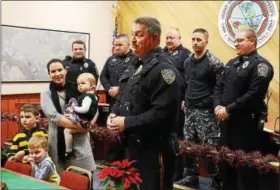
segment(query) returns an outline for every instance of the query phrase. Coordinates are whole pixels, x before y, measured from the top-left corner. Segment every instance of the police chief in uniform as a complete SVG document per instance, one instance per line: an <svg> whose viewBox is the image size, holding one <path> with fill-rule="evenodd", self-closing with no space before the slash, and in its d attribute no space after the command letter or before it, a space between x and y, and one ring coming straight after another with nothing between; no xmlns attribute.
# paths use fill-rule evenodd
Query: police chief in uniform
<svg viewBox="0 0 280 190"><path fill-rule="evenodd" d="M96 84L98 81L98 76L99 78L98 71L96 65L92 60L85 58L86 47L85 43L81 40L77 40L72 43L72 57L67 55L64 61L66 65L67 71L67 75L66 80L71 83L77 85L77 77L82 73L92 73L96 80Z"/></svg>
<svg viewBox="0 0 280 190"><path fill-rule="evenodd" d="M129 48L129 44L130 45L128 36L124 34L117 35L114 40L114 54L108 58L106 62L100 75L100 81L104 88L106 92L107 100L110 106L110 110L115 103L118 95L119 95L119 81L120 77L126 69L131 63L137 59L133 53ZM112 143L109 150L108 155L108 161L111 162L115 160L121 160L125 158L125 149L123 145L119 143Z"/></svg>
<svg viewBox="0 0 280 190"><path fill-rule="evenodd" d="M185 116L184 132L185 140L201 144L210 144L218 147L219 139L219 135L220 131L218 126L213 107L213 92L217 81L221 76L224 69L224 65L218 58L211 54L207 48L209 34L204 28L196 28L192 34L192 47L194 52L185 62L185 82L186 86L184 103L185 107ZM184 170L184 176L182 180L175 183L181 185L195 188L199 187L198 169L199 170L197 158L186 156L186 166ZM212 181L210 189L219 189L221 185L220 184L218 166L210 162L206 162L207 167Z"/></svg>
<svg viewBox="0 0 280 190"><path fill-rule="evenodd" d="M133 52L140 60L127 69L120 78L120 97L113 108L113 113L109 115L107 122L108 128L116 133L120 133L127 147L129 159L136 160L136 167L139 171L143 181L140 185L140 190L169 190L173 189L174 155L170 143L171 134L175 129L178 124L178 117L180 106L180 78L175 68L171 65L166 57L162 55L162 51L159 47L161 31L161 25L157 19L149 17L140 17L135 20L132 27L132 35L131 39Z"/></svg>
<svg viewBox="0 0 280 190"><path fill-rule="evenodd" d="M183 81L184 81L184 63L186 59L190 54L191 52L186 48L182 46L181 42L181 38L180 31L177 27L171 27L167 29L166 38L166 45L163 49L163 53L172 63L178 71L182 80ZM175 170L174 181L176 181L183 178L183 169L184 168L183 161L183 157L184 156L180 155L176 157L175 166ZM183 131L184 121L185 117L183 109L180 109L179 118L179 122L178 129L176 130L178 138L183 141L184 134L183 136ZM181 97L181 101L185 100L184 99L184 87L185 89L184 83L183 83Z"/></svg>
<svg viewBox="0 0 280 190"><path fill-rule="evenodd" d="M233 150L237 150L240 149L246 152L250 152L260 150L261 146L261 136L263 125L262 121L266 111L266 106L264 102L269 85L269 84L273 77L273 67L265 58L259 55L256 49L257 43L257 37L255 31L252 29L243 29L235 34L235 46L238 57L231 60L226 65L224 73L215 90L215 97L214 102L216 115L221 120L223 143ZM259 189L259 175L256 169L244 167L240 168L234 168L226 165L224 170L223 189L229 189L236 190L240 189L257 190Z"/></svg>

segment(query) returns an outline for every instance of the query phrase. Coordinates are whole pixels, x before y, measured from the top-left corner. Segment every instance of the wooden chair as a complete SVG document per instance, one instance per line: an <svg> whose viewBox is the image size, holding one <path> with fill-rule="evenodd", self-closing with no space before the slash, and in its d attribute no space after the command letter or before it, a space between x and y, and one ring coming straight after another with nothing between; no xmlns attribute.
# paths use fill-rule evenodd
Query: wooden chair
<svg viewBox="0 0 280 190"><path fill-rule="evenodd" d="M27 163L16 162L15 160L9 160L5 163L4 168L20 173L25 175L32 176L33 169L31 165Z"/></svg>
<svg viewBox="0 0 280 190"><path fill-rule="evenodd" d="M84 190L91 189L92 183L92 173L89 171L85 169L74 166L71 166L66 169L67 170L62 172L61 177L60 186L62 186L68 188L72 190Z"/></svg>

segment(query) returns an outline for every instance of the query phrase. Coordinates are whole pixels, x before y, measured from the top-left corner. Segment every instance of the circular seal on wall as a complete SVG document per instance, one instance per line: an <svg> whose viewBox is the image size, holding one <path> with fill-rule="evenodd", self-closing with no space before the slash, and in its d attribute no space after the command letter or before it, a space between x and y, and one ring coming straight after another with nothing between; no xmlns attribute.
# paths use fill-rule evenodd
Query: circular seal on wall
<svg viewBox="0 0 280 190"><path fill-rule="evenodd" d="M258 40L257 49L263 45L270 39L274 32L277 26L278 18L278 11L277 6L275 1L226 1L223 5L220 11L219 16L219 30L223 39L230 47L235 48L234 43L234 37L236 32L243 28L250 28L254 29L257 34Z"/></svg>

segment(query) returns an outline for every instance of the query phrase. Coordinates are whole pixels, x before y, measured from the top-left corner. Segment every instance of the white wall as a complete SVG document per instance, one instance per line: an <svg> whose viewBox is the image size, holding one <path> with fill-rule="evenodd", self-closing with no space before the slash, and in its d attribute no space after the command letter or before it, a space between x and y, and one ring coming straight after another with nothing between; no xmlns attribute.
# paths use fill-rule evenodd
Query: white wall
<svg viewBox="0 0 280 190"><path fill-rule="evenodd" d="M97 65L99 72L101 71L106 60L111 53L112 41L112 35L114 27L112 8L112 5L116 3L116 1L2 1L1 4L2 20L2 24L40 28L59 30L73 31L90 33L90 57ZM47 83L2 83L2 94L14 94L37 93L49 84ZM69 42L70 47L72 42Z"/></svg>

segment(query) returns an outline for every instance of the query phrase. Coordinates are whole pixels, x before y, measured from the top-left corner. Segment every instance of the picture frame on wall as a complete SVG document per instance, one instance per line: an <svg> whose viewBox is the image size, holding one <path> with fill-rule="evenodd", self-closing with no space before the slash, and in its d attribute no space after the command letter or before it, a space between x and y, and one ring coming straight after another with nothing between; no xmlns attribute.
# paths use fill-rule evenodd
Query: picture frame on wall
<svg viewBox="0 0 280 190"><path fill-rule="evenodd" d="M46 65L49 60L56 58L64 60L66 55L72 55L72 42L76 40L81 40L85 42L87 51L86 52L86 57L89 57L90 47L90 33L57 30L37 28L7 25L1 25L2 33L2 72L1 81L2 83L29 82L48 82L49 78Z"/></svg>

